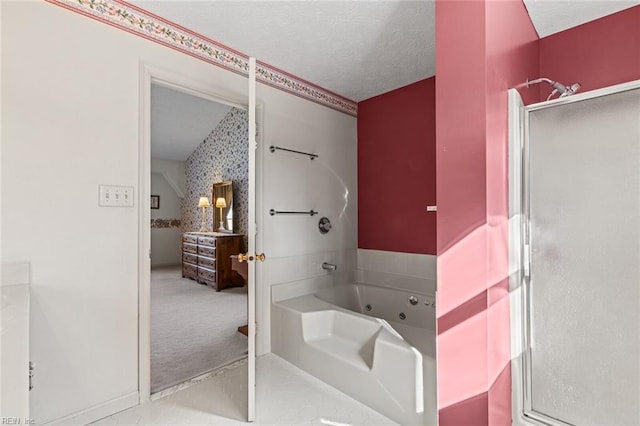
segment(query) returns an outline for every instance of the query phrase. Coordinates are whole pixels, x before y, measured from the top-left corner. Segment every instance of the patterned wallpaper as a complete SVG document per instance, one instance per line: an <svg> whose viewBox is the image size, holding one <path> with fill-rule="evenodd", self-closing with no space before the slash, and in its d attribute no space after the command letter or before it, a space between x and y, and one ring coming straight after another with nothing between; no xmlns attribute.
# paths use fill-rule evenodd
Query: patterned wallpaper
<svg viewBox="0 0 640 426"><path fill-rule="evenodd" d="M186 162L186 188L182 206L182 217L181 226L183 232L196 231L200 229L202 216L201 209L197 207L200 196L208 196L211 203L213 183L229 180L233 181L234 207L234 232L244 234L246 239L248 224L248 117L247 111L233 107L219 124L189 157ZM208 229L213 230L213 207L209 207L206 212Z"/></svg>

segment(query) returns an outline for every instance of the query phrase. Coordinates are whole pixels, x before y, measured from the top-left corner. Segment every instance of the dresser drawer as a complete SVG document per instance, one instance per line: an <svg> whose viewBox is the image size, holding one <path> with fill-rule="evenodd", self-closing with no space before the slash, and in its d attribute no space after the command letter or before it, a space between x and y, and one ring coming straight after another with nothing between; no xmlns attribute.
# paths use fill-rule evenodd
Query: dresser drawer
<svg viewBox="0 0 640 426"><path fill-rule="evenodd" d="M198 278L198 269L196 265L188 263L183 263L182 268L182 276L187 278L191 278L197 280Z"/></svg>
<svg viewBox="0 0 640 426"><path fill-rule="evenodd" d="M198 245L197 248L197 254L202 256L211 257L215 257L216 248L214 247Z"/></svg>
<svg viewBox="0 0 640 426"><path fill-rule="evenodd" d="M185 251L184 253L183 251L183 262L192 264L197 265L198 263L198 256L194 253L190 253Z"/></svg>
<svg viewBox="0 0 640 426"><path fill-rule="evenodd" d="M194 244L187 243L183 243L183 252L197 254L198 252L198 245Z"/></svg>
<svg viewBox="0 0 640 426"><path fill-rule="evenodd" d="M198 262L198 266L199 266L215 270L216 268L216 259L212 257L198 256L197 255Z"/></svg>
<svg viewBox="0 0 640 426"><path fill-rule="evenodd" d="M211 286L216 287L216 272L217 271L199 267L198 270L198 282L206 284Z"/></svg>
<svg viewBox="0 0 640 426"><path fill-rule="evenodd" d="M207 285L218 291L231 287L241 286L245 285L244 279L232 269L230 256L242 252L242 235L234 234L187 232L182 234L182 254L183 276L194 279L200 283Z"/></svg>
<svg viewBox="0 0 640 426"><path fill-rule="evenodd" d="M196 244L198 243L198 236L194 235L191 235L183 234L183 242L187 243Z"/></svg>
<svg viewBox="0 0 640 426"><path fill-rule="evenodd" d="M215 247L216 243L216 238L209 237L205 237L199 236L198 239L198 244L201 245L206 246Z"/></svg>

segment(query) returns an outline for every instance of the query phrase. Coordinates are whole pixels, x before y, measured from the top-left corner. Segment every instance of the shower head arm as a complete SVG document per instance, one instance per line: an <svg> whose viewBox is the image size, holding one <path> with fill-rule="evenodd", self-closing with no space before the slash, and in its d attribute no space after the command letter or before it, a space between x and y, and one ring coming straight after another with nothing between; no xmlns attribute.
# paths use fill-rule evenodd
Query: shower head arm
<svg viewBox="0 0 640 426"><path fill-rule="evenodd" d="M568 91L567 87L563 85L560 83L554 81L547 78L537 78L539 79L531 80L527 80L527 87L530 87L531 84L535 84L543 82L545 82L549 84L560 93L562 94L567 92Z"/></svg>
<svg viewBox="0 0 640 426"><path fill-rule="evenodd" d="M547 78L540 78L532 80L530 80L527 78L526 82L527 88L531 88L529 87L533 84L537 84L543 82L545 82L551 85L553 85L555 82Z"/></svg>

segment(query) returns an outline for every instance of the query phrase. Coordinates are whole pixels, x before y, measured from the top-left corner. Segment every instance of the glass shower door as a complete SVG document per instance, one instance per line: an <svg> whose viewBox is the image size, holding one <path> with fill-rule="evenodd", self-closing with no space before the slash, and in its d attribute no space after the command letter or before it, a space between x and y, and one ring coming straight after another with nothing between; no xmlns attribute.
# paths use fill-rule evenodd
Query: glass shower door
<svg viewBox="0 0 640 426"><path fill-rule="evenodd" d="M527 349L525 356L525 414L552 425L640 425L640 88L570 103L564 103L531 109L528 113L528 134L524 148L524 212L528 220L524 238L529 248L530 268L525 280L528 289L527 324Z"/></svg>

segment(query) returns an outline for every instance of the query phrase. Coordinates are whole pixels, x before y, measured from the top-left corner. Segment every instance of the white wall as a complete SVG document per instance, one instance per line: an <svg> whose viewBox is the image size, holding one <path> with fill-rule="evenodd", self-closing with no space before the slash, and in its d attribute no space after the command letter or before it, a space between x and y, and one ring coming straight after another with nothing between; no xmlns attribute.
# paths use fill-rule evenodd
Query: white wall
<svg viewBox="0 0 640 426"><path fill-rule="evenodd" d="M326 276L328 272L320 267L326 261L338 265L338 275L344 275L343 280L353 280L356 266L357 232L357 166L356 119L325 108L318 108L310 119L300 119L289 97L282 96L265 105L264 146L276 145L305 152L315 153L320 156L312 162L308 157L281 151L273 153L266 149L262 152L264 168L264 207L261 212L264 225L265 252L269 260L264 265L264 287L258 289L263 302L258 308L258 319L265 325L270 323L270 286L287 282L298 281L303 284L304 280ZM320 215L269 215L269 209L292 211L318 211ZM329 233L322 235L317 228L320 217L329 217L333 227ZM265 335L263 350L270 351L270 336L268 328L262 328ZM263 98L268 88L258 84L257 95ZM286 113L268 114L276 108Z"/></svg>
<svg viewBox="0 0 640 426"><path fill-rule="evenodd" d="M29 341L28 337L29 329L29 264L25 263L3 264L0 276L0 293L1 301L0 323L1 327L0 340L2 347L0 359L0 418L29 418L29 379L27 374L27 367L29 363Z"/></svg>
<svg viewBox="0 0 640 426"><path fill-rule="evenodd" d="M358 249L357 268L357 280L360 282L431 295L437 291L437 279L436 256L432 255L363 249Z"/></svg>
<svg viewBox="0 0 640 426"><path fill-rule="evenodd" d="M161 159L151 159L151 167L152 173L157 173L162 174L166 181L174 190L178 197L184 197L186 182L185 165L185 161L177 161Z"/></svg>
<svg viewBox="0 0 640 426"><path fill-rule="evenodd" d="M47 2L1 2L2 12L2 261L28 261L32 264L31 357L38 367L37 385L31 394L31 416L40 424L87 410L84 420L136 403L138 384L138 256L139 208L98 208L98 184L132 185L138 194L139 68L141 61L179 73L207 84L223 98L247 94L247 79ZM323 273L319 266L324 258L355 268L356 229L356 118L259 84L258 99L264 106L262 138L267 147L270 143L318 151L320 158L317 162L265 152L262 205L258 213L261 249L268 260L257 268L264 278L258 290L258 352L268 349L268 313L269 285L291 278ZM317 217L268 217L268 208L308 208L313 207L334 221L334 230L324 238L317 232ZM107 409L90 411L108 402ZM40 202L35 207L32 203L35 194Z"/></svg>
<svg viewBox="0 0 640 426"><path fill-rule="evenodd" d="M177 227L172 228L151 228L151 266L154 267L172 265L177 265L181 263L181 230ZM181 200L162 174L156 173L154 171L152 162L151 185L151 194L160 196L160 202L159 209L151 209L151 219L181 219Z"/></svg>
<svg viewBox="0 0 640 426"><path fill-rule="evenodd" d="M179 219L181 215L181 200L177 195L173 189L161 174L154 172L152 168L151 177L151 191L152 195L158 195L160 199L159 209L151 209L151 219L166 219L175 218Z"/></svg>

